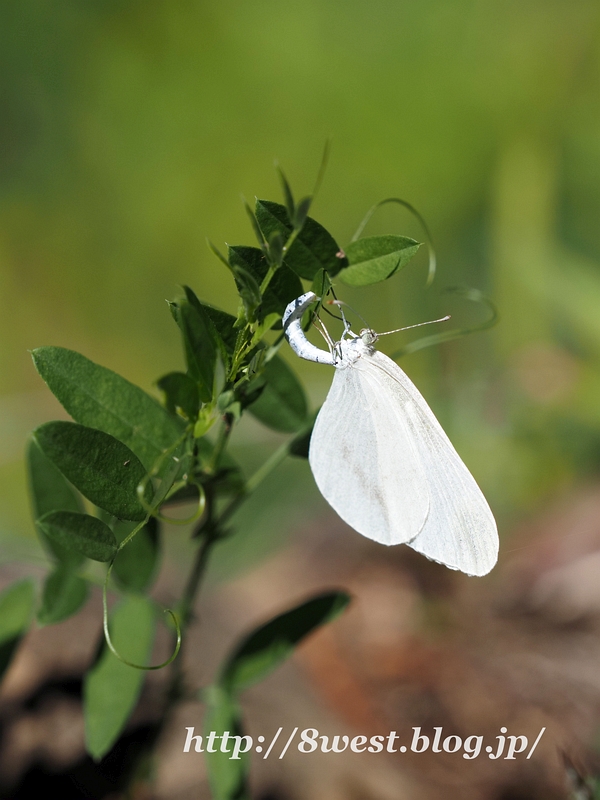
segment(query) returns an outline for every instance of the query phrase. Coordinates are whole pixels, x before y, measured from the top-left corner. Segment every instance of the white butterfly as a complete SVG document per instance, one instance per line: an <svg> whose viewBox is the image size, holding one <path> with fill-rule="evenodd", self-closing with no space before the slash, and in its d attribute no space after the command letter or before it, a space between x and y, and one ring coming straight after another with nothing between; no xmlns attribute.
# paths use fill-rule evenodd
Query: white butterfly
<svg viewBox="0 0 600 800"><path fill-rule="evenodd" d="M418 390L396 363L373 347L378 335L367 329L358 336L346 330L341 340L330 345L330 351L320 350L306 339L300 321L302 314L317 298L313 292L307 292L289 304L283 316L284 331L291 346L301 358L335 366L336 370L330 391L317 417L310 442L309 461L317 485L324 497L345 522L365 536L386 545L404 543L433 560L471 575L485 575L494 567L498 554L498 535L495 521L486 499Z"/></svg>

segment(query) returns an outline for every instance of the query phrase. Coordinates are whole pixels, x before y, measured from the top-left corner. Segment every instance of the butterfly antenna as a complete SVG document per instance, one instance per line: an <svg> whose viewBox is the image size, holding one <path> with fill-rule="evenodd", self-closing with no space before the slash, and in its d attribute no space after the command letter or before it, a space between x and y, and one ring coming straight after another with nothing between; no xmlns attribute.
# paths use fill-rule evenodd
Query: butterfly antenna
<svg viewBox="0 0 600 800"><path fill-rule="evenodd" d="M339 308L343 323L344 323L344 331L342 337L342 339L345 335L349 334L355 338L359 338L351 331L351 324L347 320L344 313L342 306L345 306L351 311L355 314L367 325L366 320L348 304L343 301L335 299L327 301L327 305L335 305Z"/></svg>
<svg viewBox="0 0 600 800"><path fill-rule="evenodd" d="M378 337L395 333L431 324L435 324L449 320L451 317L449 314L444 317L439 319L423 322L393 330L376 334Z"/></svg>

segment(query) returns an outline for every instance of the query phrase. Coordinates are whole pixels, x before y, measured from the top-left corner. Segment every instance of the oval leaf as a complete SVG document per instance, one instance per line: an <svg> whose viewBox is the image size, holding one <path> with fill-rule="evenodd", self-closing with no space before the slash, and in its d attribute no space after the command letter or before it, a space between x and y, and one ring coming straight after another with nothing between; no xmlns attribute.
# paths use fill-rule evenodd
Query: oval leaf
<svg viewBox="0 0 600 800"><path fill-rule="evenodd" d="M9 664L21 639L28 627L32 616L35 593L34 583L30 580L25 579L10 586L0 594L0 677L3 675Z"/></svg>
<svg viewBox="0 0 600 800"><path fill-rule="evenodd" d="M330 275L334 275L349 263L340 248L328 231L311 217L307 217L298 235L285 256L285 264L303 279L312 280L320 269L325 269ZM292 227L285 207L275 202L256 199L256 218L265 237L268 241L274 232L280 231L285 241L292 232Z"/></svg>
<svg viewBox="0 0 600 800"><path fill-rule="evenodd" d="M407 237L392 235L383 235L363 238L349 244L346 248L346 252L350 265L339 273L339 278L348 285L355 286L364 286L385 280L404 267L419 249L420 243Z"/></svg>
<svg viewBox="0 0 600 800"><path fill-rule="evenodd" d="M41 347L31 353L37 370L50 389L74 420L83 425L103 431L127 445L139 458L149 472L165 450L180 436L185 427L183 420L168 413L160 404L141 389L114 372L93 362L76 352L58 347Z"/></svg>
<svg viewBox="0 0 600 800"><path fill-rule="evenodd" d="M276 617L264 625L258 628L245 638L225 664L222 670L219 684L228 690L238 692L261 680L288 657L302 639L318 627L337 617L347 607L351 597L343 591L335 591L320 595Z"/></svg>
<svg viewBox="0 0 600 800"><path fill-rule="evenodd" d="M133 668L121 662L105 645L100 659L86 675L84 686L84 705L86 749L95 760L100 760L110 749L122 731L137 701L145 675L144 671ZM141 664L148 659L154 638L155 620L154 607L149 599L133 594L125 599L115 612L110 623L111 639L117 651L131 662Z"/></svg>
<svg viewBox="0 0 600 800"><path fill-rule="evenodd" d="M214 375L216 363L217 347L214 338L214 329L210 320L200 305L191 302L187 299L181 299L179 306L179 311L188 371L191 377L197 382L200 399L204 402L208 402L212 399Z"/></svg>
<svg viewBox="0 0 600 800"><path fill-rule="evenodd" d="M249 406L248 410L264 424L273 429L283 432L296 432L306 422L308 410L306 398L301 384L293 371L281 357L275 356L265 365L263 376L266 380L266 384L258 399Z"/></svg>
<svg viewBox="0 0 600 800"><path fill-rule="evenodd" d="M38 519L51 511L62 510L77 512L83 511L83 506L80 497L58 469L54 465L42 452L33 438L28 444L27 453L27 463L30 495L34 520ZM71 563L75 566L81 563L83 557L77 552L63 548L60 544L48 538L36 523L36 529L43 543L53 556L60 561Z"/></svg>
<svg viewBox="0 0 600 800"><path fill-rule="evenodd" d="M250 764L249 753L239 753L239 758L231 759L233 743L229 738L228 752L222 752L220 746L215 748L216 752L210 752L205 748L204 753L208 770L212 800L251 800L247 785L247 778ZM223 735L228 733L230 737L243 735L240 709L234 697L220 686L209 686L201 694L206 706L203 727L205 738L214 730L218 737L215 742L222 742Z"/></svg>
<svg viewBox="0 0 600 800"><path fill-rule="evenodd" d="M66 511L55 511L47 514L38 520L39 525L49 538L65 548L75 550L88 558L102 562L110 561L117 552L117 541L111 529L99 519L86 514Z"/></svg>
<svg viewBox="0 0 600 800"><path fill-rule="evenodd" d="M37 616L38 622L42 625L55 624L75 614L84 604L87 599L89 591L88 583L76 574L71 566L66 564L60 564L47 577L44 586L42 604Z"/></svg>
<svg viewBox="0 0 600 800"><path fill-rule="evenodd" d="M146 470L134 453L124 444L104 432L70 422L57 421L43 424L35 430L33 436L42 451L74 486L93 503L119 518L139 521L145 518L146 511L137 498L137 487L146 475ZM150 502L152 495L152 487L149 481L146 486L145 501Z"/></svg>

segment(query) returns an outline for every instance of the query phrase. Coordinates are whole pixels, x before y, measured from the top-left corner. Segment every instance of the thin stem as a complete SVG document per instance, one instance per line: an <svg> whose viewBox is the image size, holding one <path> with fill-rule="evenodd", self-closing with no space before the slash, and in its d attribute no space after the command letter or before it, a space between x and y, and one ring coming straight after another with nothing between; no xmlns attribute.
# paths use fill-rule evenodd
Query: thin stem
<svg viewBox="0 0 600 800"><path fill-rule="evenodd" d="M215 444L213 452L208 469L211 474L216 471L221 456L227 444L230 435L232 431L232 426L229 420L225 417L219 431L217 440Z"/></svg>
<svg viewBox="0 0 600 800"><path fill-rule="evenodd" d="M263 280L260 285L260 290L262 296L268 287L275 273L280 266L277 264L271 264Z"/></svg>
<svg viewBox="0 0 600 800"><path fill-rule="evenodd" d="M284 459L289 453L289 443L286 442L272 454L256 472L247 481L243 492L236 495L213 522L212 531L218 531L223 525L260 484ZM209 532L204 538L198 551L182 597L181 608L182 625L185 627L190 621L192 609L204 574L212 546L218 541L219 536Z"/></svg>
<svg viewBox="0 0 600 800"><path fill-rule="evenodd" d="M196 554L195 560L181 599L181 614L182 626L185 629L191 620L193 605L203 577L205 572L211 549L217 538L209 533L204 536L201 544Z"/></svg>

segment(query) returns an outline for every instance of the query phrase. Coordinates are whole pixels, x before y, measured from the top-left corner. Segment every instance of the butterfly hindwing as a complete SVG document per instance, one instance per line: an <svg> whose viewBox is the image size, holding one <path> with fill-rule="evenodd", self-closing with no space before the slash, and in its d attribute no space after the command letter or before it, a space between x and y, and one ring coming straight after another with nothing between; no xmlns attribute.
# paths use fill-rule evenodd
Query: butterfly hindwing
<svg viewBox="0 0 600 800"><path fill-rule="evenodd" d="M498 551L498 535L495 521L486 499L466 466L456 451L423 397L401 369L385 355L375 351L369 362L372 369L378 370L380 377L379 381L403 403L405 416L429 486L430 502L429 514L422 529L409 545L426 556L451 568L458 569L470 575L483 575L488 573L496 563ZM404 400L407 395L411 398L409 404Z"/></svg>

